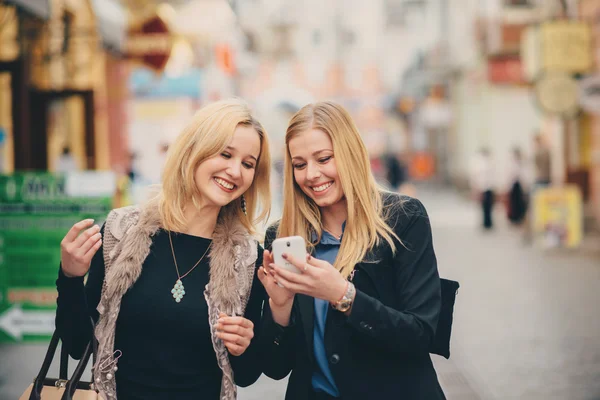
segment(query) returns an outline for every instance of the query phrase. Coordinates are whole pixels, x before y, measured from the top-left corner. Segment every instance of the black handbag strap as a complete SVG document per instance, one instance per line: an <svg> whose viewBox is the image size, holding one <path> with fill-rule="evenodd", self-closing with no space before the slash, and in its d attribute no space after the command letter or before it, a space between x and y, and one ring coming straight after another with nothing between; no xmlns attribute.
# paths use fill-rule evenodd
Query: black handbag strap
<svg viewBox="0 0 600 400"><path fill-rule="evenodd" d="M71 400L77 388L77 385L80 381L81 377L84 372L86 367L93 352L91 349L97 347L92 343L95 343L95 339L93 338L87 345L83 355L76 368L71 378L67 384L61 400Z"/></svg>
<svg viewBox="0 0 600 400"><path fill-rule="evenodd" d="M40 370L33 383L33 387L30 395L29 400L41 400L41 394L45 380L57 349L60 338L58 331L55 330L51 339ZM82 356L71 378L67 382L65 391L62 397L63 400L71 400L83 373L86 368L90 358L93 355L94 364L96 359L97 349L97 343L93 334L92 338L86 347ZM68 363L69 355L64 342L61 348L61 354L59 372L59 378L63 380L67 380L68 374ZM93 381L93 373L92 375L92 383ZM94 325L92 320L92 326Z"/></svg>
<svg viewBox="0 0 600 400"><path fill-rule="evenodd" d="M68 378L68 362L69 356L67 348L62 343L61 348L61 354L59 372L59 378L63 380L67 380Z"/></svg>
<svg viewBox="0 0 600 400"><path fill-rule="evenodd" d="M50 367L60 339L57 331L55 331L52 337L49 345L41 368L38 374L33 383L33 387L30 395L29 400L40 400L43 387L44 380L47 374Z"/></svg>

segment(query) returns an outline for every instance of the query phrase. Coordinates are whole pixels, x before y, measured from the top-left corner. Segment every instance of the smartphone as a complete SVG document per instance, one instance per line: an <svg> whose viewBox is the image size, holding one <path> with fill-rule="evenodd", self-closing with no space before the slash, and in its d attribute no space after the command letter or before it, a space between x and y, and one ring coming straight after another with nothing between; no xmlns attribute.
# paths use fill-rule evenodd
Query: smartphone
<svg viewBox="0 0 600 400"><path fill-rule="evenodd" d="M279 238L273 241L272 246L273 259L275 264L289 271L297 273L303 273L299 269L282 257L283 253L286 253L293 256L296 260L304 260L306 256L306 244L304 238L300 236L287 237Z"/></svg>

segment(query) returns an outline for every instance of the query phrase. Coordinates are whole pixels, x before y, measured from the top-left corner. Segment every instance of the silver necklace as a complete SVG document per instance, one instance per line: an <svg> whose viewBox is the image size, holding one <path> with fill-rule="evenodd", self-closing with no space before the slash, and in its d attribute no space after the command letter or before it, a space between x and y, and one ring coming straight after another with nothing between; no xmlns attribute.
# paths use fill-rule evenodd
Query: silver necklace
<svg viewBox="0 0 600 400"><path fill-rule="evenodd" d="M322 229L331 235L336 239L339 241L340 241L342 236L343 236L343 233L340 235L339 236L333 233L329 230L325 228Z"/></svg>

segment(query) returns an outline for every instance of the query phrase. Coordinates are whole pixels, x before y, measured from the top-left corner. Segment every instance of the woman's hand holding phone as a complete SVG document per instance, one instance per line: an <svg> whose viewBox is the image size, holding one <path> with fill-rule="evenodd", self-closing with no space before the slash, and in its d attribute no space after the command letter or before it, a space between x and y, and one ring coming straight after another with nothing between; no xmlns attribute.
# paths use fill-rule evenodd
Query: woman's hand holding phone
<svg viewBox="0 0 600 400"><path fill-rule="evenodd" d="M266 291L270 298L269 303L273 317L276 323L282 326L288 326L292 307L294 298L294 293L282 286L278 285L270 266L273 264L273 254L266 249L263 254L263 264L259 269L258 276Z"/></svg>
<svg viewBox="0 0 600 400"><path fill-rule="evenodd" d="M283 258L303 273L301 274L293 272L274 264L271 265L273 270L273 276L277 282L282 284L285 288L294 293L298 293L325 300L331 303L339 301L343 296L346 290L347 284L347 280L342 277L338 270L329 263L323 260L320 260L308 255L303 259L299 259L291 254L284 253Z"/></svg>

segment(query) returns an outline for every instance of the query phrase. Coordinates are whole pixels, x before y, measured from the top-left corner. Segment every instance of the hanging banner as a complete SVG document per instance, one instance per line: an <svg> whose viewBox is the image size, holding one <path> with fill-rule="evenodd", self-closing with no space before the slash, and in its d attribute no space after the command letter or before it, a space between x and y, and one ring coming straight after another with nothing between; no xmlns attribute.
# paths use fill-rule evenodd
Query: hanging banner
<svg viewBox="0 0 600 400"><path fill-rule="evenodd" d="M60 261L60 241L75 222L88 218L94 218L97 224L101 223L111 209L114 192L114 175L110 172L87 171L65 175L55 175L47 173L20 173L12 175L0 175L0 342L14 342L47 340L53 332L57 293L55 287Z"/></svg>
<svg viewBox="0 0 600 400"><path fill-rule="evenodd" d="M545 71L556 71L572 73L584 73L590 70L593 64L592 55L592 39L591 30L588 24L584 22L572 21L554 21L542 23L540 30L542 49L541 53L542 57L542 66Z"/></svg>

